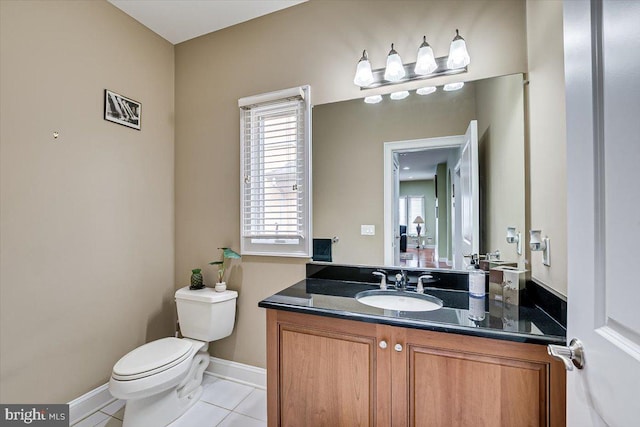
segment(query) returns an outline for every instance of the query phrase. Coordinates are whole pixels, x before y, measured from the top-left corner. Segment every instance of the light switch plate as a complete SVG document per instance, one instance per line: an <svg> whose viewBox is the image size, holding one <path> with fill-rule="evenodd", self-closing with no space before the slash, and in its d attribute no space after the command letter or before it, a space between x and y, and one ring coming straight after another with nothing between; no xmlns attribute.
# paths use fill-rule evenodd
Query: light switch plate
<svg viewBox="0 0 640 427"><path fill-rule="evenodd" d="M375 235L375 225L361 225L361 235L367 235L371 236Z"/></svg>

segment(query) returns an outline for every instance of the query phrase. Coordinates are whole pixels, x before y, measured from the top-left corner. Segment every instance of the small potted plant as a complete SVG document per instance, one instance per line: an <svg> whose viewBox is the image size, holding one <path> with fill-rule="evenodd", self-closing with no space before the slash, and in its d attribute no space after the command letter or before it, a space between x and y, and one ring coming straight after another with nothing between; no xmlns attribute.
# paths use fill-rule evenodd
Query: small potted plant
<svg viewBox="0 0 640 427"><path fill-rule="evenodd" d="M242 257L230 248L222 247L224 248L219 248L222 252L222 259L218 261L213 261L208 264L213 265L218 265L217 280L215 287L215 291L222 292L226 290L226 283L224 280L225 271L227 266L226 263L227 259L238 259Z"/></svg>
<svg viewBox="0 0 640 427"><path fill-rule="evenodd" d="M193 269L192 271L190 287L191 290L195 290L204 288L203 275L202 277L201 269Z"/></svg>

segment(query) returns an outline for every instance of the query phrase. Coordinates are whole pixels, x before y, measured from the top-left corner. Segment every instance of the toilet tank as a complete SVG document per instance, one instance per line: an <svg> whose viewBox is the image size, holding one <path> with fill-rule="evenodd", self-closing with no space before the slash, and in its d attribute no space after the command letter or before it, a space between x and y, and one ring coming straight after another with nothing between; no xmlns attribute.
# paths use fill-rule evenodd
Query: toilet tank
<svg viewBox="0 0 640 427"><path fill-rule="evenodd" d="M177 310L181 333L184 337L207 342L214 341L228 336L232 333L235 321L236 313L235 309L238 292L230 290L218 293L211 288L205 288L197 290L190 290L188 286L178 290L175 295Z"/></svg>

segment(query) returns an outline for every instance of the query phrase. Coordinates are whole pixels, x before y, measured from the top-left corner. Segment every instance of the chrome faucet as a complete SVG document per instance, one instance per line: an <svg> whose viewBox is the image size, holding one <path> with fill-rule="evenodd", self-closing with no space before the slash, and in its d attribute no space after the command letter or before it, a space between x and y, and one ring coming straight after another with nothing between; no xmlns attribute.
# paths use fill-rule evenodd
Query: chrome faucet
<svg viewBox="0 0 640 427"><path fill-rule="evenodd" d="M396 290L404 290L406 289L407 281L407 275L406 271L400 269L400 273L396 274L395 278L396 280Z"/></svg>
<svg viewBox="0 0 640 427"><path fill-rule="evenodd" d="M380 277L380 289L382 290L386 290L387 288L386 277L386 271L382 270L378 270L380 271L374 271L372 274L375 276Z"/></svg>
<svg viewBox="0 0 640 427"><path fill-rule="evenodd" d="M431 275L426 274L418 277L417 287L416 292L420 294L424 293L423 279L429 280L427 279L431 279L434 277Z"/></svg>

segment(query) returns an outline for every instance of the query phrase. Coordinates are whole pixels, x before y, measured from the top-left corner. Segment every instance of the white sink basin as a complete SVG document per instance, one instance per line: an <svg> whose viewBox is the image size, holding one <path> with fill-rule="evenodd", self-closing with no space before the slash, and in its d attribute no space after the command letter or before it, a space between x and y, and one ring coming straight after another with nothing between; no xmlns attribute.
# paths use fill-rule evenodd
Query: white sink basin
<svg viewBox="0 0 640 427"><path fill-rule="evenodd" d="M371 290L360 292L355 296L356 300L363 304L387 310L406 311L432 311L440 309L443 305L443 301L433 296L425 294L419 294L411 292L397 291Z"/></svg>

